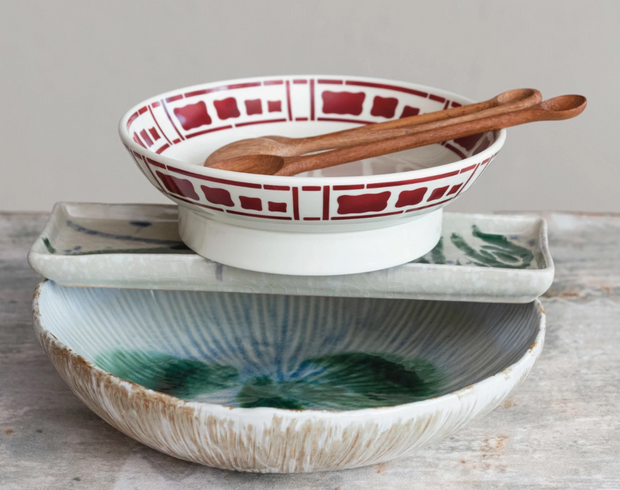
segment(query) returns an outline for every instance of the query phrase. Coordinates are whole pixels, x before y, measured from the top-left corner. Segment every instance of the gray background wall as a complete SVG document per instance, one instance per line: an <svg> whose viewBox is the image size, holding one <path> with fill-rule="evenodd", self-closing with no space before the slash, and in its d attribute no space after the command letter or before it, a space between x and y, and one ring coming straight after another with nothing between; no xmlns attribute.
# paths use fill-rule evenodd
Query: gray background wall
<svg viewBox="0 0 620 490"><path fill-rule="evenodd" d="M619 122L613 115L620 110L620 1L538 0L506 2L491 0L418 1L404 0L362 1L358 0L158 1L23 1L3 0L0 21L0 146L2 153L0 188L0 210L49 210L55 201L142 202L166 202L138 171L120 143L116 128L119 118L131 106L145 98L167 90L196 83L257 75L311 73L379 76L428 84L481 100L513 87L538 87L546 97L570 92L588 96L589 108L577 120L561 123L544 123L511 129L504 150L474 188L449 208L457 211L543 210L620 211Z"/></svg>

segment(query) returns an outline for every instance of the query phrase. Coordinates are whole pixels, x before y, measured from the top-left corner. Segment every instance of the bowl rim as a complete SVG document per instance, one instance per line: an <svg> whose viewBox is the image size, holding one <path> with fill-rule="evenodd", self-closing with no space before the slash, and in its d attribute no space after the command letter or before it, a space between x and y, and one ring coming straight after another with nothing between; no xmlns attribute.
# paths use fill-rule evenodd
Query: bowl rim
<svg viewBox="0 0 620 490"><path fill-rule="evenodd" d="M465 104L475 102L470 99L452 92L426 85L384 78L330 74L292 74L287 75L259 76L208 82L170 90L145 99L131 107L121 118L118 125L118 130L123 143L129 150L167 165L172 165L182 170L195 173L199 175L224 179L231 176L231 171L211 168L188 163L183 161L150 151L139 145L131 138L127 130L127 121L136 111L147 104L183 92L194 91L221 85L245 83L259 80L264 81L301 78L321 78L340 77L349 80L360 81L383 84L395 84L409 88L430 92ZM277 185L286 182L292 185L300 185L307 184L309 180L319 185L328 185L345 181L357 184L395 181L410 178L422 178L436 174L438 168L447 173L465 167L473 160L485 160L495 155L504 145L507 133L507 129L501 129L496 139L488 148L477 154L451 163L403 172L362 176L307 177L251 174L235 172L235 178L244 181L269 185Z"/></svg>
<svg viewBox="0 0 620 490"><path fill-rule="evenodd" d="M255 421L269 419L273 416L288 418L318 419L350 418L361 419L365 418L374 419L380 415L395 416L427 413L438 410L442 406L460 402L461 398L477 396L485 392L494 392L493 388L507 382L513 382L515 387L525 378L542 352L546 330L546 314L540 299L528 304L536 308L538 320L538 332L533 342L523 355L517 361L495 374L463 388L440 396L413 402L391 406L343 410L303 409L286 409L267 407L243 408L205 402L187 401L168 394L156 391L130 381L125 380L100 368L67 346L46 328L40 309L40 297L47 283L55 282L45 279L36 286L33 301L33 323L41 344L45 347L46 342L52 344L66 356L83 366L93 374L116 386L134 392L139 396L156 399L168 405L173 405L178 408L185 407L199 411L205 411L221 416L251 417ZM46 351L51 361L51 354Z"/></svg>

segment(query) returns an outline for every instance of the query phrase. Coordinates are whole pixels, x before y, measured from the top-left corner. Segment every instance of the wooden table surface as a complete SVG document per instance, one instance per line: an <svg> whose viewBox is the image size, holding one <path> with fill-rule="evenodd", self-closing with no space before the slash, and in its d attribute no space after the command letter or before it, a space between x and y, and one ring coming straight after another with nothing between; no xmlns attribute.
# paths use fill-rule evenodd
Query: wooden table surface
<svg viewBox="0 0 620 490"><path fill-rule="evenodd" d="M291 475L265 475L232 473L176 460L148 448L116 431L84 406L61 380L35 338L31 318L31 302L34 288L40 279L27 265L25 255L47 220L47 214L0 213L0 490L9 489L196 489L200 488L219 489L434 489L620 489L620 215L595 215L547 213L551 249L556 265L556 280L542 300L547 313L548 331L543 354L522 386L502 406L450 438L417 452L414 456L361 469L327 473Z"/></svg>

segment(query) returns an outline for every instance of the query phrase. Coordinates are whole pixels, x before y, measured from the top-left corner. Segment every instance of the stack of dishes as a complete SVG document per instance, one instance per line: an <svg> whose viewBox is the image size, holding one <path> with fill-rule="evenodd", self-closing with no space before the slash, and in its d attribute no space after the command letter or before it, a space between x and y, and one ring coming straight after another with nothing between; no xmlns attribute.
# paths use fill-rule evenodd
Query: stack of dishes
<svg viewBox="0 0 620 490"><path fill-rule="evenodd" d="M470 100L443 91L409 83L354 77L299 76L236 80L181 89L146 100L129 111L120 123L121 139L147 180L179 206L59 204L29 255L31 266L49 280L38 286L34 304L35 327L46 352L65 381L82 401L114 427L147 445L175 457L225 469L266 472L299 472L351 468L391 460L453 433L475 417L493 409L525 378L542 349L546 321L538 298L550 285L554 274L543 220L531 217L445 214L442 208L467 190L489 165L505 141L505 129L293 177L244 174L203 167L202 162L213 150L238 139L265 135L308 136L466 104Z"/></svg>

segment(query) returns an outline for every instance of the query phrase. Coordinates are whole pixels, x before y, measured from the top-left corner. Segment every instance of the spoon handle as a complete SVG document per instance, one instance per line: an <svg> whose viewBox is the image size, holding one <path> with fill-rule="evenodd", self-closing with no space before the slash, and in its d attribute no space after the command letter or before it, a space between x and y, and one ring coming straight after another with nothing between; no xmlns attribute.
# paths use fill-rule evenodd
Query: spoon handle
<svg viewBox="0 0 620 490"><path fill-rule="evenodd" d="M294 155L301 155L310 152L355 146L366 143L377 141L451 125L455 119L465 121L478 119L487 115L497 114L522 109L540 103L542 99L541 93L534 89L514 89L502 93L486 101L435 112L403 118L332 133L312 137L292 139L287 139L287 142L294 145ZM276 140L278 137L269 137Z"/></svg>
<svg viewBox="0 0 620 490"><path fill-rule="evenodd" d="M290 176L309 171L405 150L449 140L537 121L570 119L577 116L585 109L587 102L585 97L577 95L565 95L551 99L530 107L506 113L490 115L479 119L467 121L397 137L306 156L285 158L282 168L274 175Z"/></svg>

